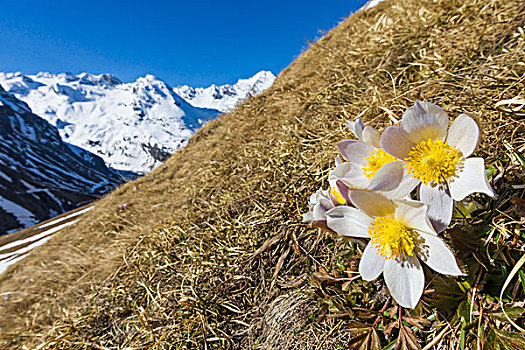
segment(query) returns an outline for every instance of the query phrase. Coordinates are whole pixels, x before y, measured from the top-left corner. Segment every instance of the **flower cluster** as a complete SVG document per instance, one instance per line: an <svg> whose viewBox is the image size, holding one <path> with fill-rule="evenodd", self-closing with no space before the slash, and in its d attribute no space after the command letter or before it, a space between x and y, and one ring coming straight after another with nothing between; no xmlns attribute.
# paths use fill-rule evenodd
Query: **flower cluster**
<svg viewBox="0 0 525 350"><path fill-rule="evenodd" d="M483 158L470 157L480 141L480 130L475 120L466 114L460 114L449 127L449 118L443 109L433 103L419 102L405 112L399 126L388 126L382 133L358 119L346 124L358 140L347 140L339 142L337 146L341 157L336 157L336 166L328 174L329 190L318 190L310 199L310 211L303 216L303 221L327 228L343 236L365 238L370 240L363 253L358 269L363 279L371 282L382 274L393 298L403 307L414 308L421 297L424 287L424 275L420 260L438 273L457 276L462 275L451 249L437 236L450 225L455 201L459 201L476 192L494 196L486 176ZM410 195L417 191L415 198Z"/></svg>

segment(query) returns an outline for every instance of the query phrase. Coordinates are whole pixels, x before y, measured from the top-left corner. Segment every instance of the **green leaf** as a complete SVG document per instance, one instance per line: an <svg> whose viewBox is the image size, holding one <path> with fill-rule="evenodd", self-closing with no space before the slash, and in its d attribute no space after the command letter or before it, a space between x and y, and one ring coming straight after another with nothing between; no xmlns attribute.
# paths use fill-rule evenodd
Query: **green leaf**
<svg viewBox="0 0 525 350"><path fill-rule="evenodd" d="M394 340L381 350L393 350L395 347L397 340Z"/></svg>
<svg viewBox="0 0 525 350"><path fill-rule="evenodd" d="M490 179L492 176L493 175L497 172L497 169L491 165L487 167L485 171L486 172L486 176Z"/></svg>

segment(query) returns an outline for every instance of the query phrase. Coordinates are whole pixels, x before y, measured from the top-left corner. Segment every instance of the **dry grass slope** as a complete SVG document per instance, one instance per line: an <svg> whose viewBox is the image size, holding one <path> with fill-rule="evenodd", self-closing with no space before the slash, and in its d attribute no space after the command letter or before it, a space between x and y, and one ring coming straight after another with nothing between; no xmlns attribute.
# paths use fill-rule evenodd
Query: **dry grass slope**
<svg viewBox="0 0 525 350"><path fill-rule="evenodd" d="M484 348L519 349L523 344L503 318L495 299L506 276L523 253L525 243L523 223L525 143L523 115L514 105L498 102L512 99L525 92L525 4L518 0L429 1L409 0L401 2L387 1L370 10L353 15L314 44L280 75L272 88L201 130L188 144L151 175L122 187L98 203L82 222L66 230L0 279L0 313L11 317L1 319L1 348L19 348L22 344L57 349L105 349L130 348L334 349L385 346L400 337L399 345L415 349L434 340L442 348ZM478 118L483 127L483 141L476 155L485 156L492 182L499 196L492 200L475 195L476 211L459 213L455 225L444 237L454 247L468 277L457 280L427 275L428 286L419 307L409 312L388 303L385 314L379 312L388 296L380 282L367 283L354 279L360 247L300 223L310 193L322 186L336 154L335 143L349 136L343 125L358 116L378 126L389 125L417 100L434 101L454 117L464 112ZM525 275L512 282L504 299L514 319L523 325ZM117 205L127 203L127 208L120 211ZM396 322L400 313L405 323Z"/></svg>

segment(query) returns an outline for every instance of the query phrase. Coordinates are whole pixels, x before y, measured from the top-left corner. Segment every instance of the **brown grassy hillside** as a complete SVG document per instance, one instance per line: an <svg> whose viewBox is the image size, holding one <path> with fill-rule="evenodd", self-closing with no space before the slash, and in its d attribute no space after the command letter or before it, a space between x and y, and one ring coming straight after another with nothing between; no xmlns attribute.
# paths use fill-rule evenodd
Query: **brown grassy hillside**
<svg viewBox="0 0 525 350"><path fill-rule="evenodd" d="M354 14L314 44L280 75L271 89L203 128L189 143L152 174L120 188L102 201L79 223L67 229L0 278L0 315L1 348L19 348L22 344L64 349L107 349L128 348L341 349L359 345L362 340L387 346L400 337L417 349L416 335L424 346L434 340L444 348L492 348L498 343L519 350L514 330L502 316L496 299L506 276L523 253L525 242L523 229L525 124L519 102L501 102L525 94L525 4L520 0L387 1L370 10ZM427 275L428 284L421 304L414 311L401 311L391 302L380 312L388 296L381 279L368 284L355 277L360 247L300 223L310 194L324 184L336 153L335 142L350 137L344 123L359 116L378 127L393 124L416 99L440 104L453 117L466 112L481 121L484 138L476 154L485 157L497 198L473 197L479 208L468 216L455 218L456 225L445 234L468 276L460 280ZM522 324L525 275L512 281L504 300L516 322ZM406 323L395 323L400 314Z"/></svg>

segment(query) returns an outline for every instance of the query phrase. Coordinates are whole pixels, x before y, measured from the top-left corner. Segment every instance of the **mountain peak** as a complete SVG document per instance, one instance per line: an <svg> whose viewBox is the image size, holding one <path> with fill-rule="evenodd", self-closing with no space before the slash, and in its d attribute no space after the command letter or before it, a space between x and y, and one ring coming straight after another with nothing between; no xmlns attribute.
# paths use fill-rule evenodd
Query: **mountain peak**
<svg viewBox="0 0 525 350"><path fill-rule="evenodd" d="M82 73L78 74L41 72L35 75L25 75L21 73L0 73L0 82L7 92L16 96L18 102L13 102L7 99L5 103L11 103L12 108L29 109L55 126L64 141L98 155L110 166L117 169L146 173L158 166L165 157L185 145L194 132L208 121L217 117L219 113L231 110L240 102L259 93L270 86L275 78L271 72L262 71L247 79L241 79L234 85L211 86L207 88L180 87L173 89L165 82L152 74L147 74L132 82L124 83L111 74L98 74Z"/></svg>
<svg viewBox="0 0 525 350"><path fill-rule="evenodd" d="M213 84L205 88L201 87L193 88L186 85L175 87L173 90L185 100L195 106L206 108L213 108L223 112L228 112L235 108L238 104L247 99L260 93L272 85L276 77L272 72L263 70L248 78L244 79L240 79L233 85L227 84L220 86Z"/></svg>
<svg viewBox="0 0 525 350"><path fill-rule="evenodd" d="M143 80L149 82L164 82L156 76L148 73L142 77L140 77L136 80Z"/></svg>
<svg viewBox="0 0 525 350"><path fill-rule="evenodd" d="M10 74L0 74L0 84L5 85L6 90L28 104L33 111L58 129L60 135L64 141L98 155L110 166L117 169L145 173L150 171L162 163L163 158L157 155L169 155L185 144L195 131L208 121L215 118L219 111L193 107L174 92L165 82L150 74L144 76L131 83L123 83L117 78L109 74L98 75L86 73L75 75L68 73L55 74L43 72L36 75Z"/></svg>
<svg viewBox="0 0 525 350"><path fill-rule="evenodd" d="M81 73L76 76L81 84L93 85L94 84L102 86L111 86L111 87L122 84L122 81L115 76L114 75L105 73L97 75L92 74L88 73Z"/></svg>

